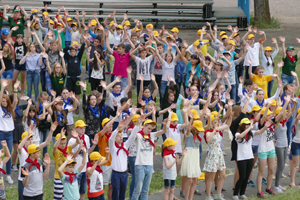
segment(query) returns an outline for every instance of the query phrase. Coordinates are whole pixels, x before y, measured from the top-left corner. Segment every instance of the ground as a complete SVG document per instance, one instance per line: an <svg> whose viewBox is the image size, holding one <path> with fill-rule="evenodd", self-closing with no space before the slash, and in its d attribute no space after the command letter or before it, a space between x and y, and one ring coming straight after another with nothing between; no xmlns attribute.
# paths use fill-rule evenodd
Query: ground
<svg viewBox="0 0 300 200"><path fill-rule="evenodd" d="M271 15L279 19L281 23L281 28L278 30L264 30L266 33L268 38L265 45L271 45L272 47L270 38L273 37L286 36L286 46L291 45L297 46L295 38L299 37L298 32L300 26L300 22L298 14L299 4L297 0L284 1L278 0L270 0L270 7ZM155 172L152 179L149 200L158 200L162 199L163 190L162 169L162 159L160 153L158 152L155 158L155 164L154 166ZM233 185L233 174L235 167L235 163L230 160L231 154L230 147L230 143L227 136L225 134L224 139L225 151L227 155L225 158L227 170L226 169L227 175L224 186L225 192L223 192L225 199L231 199L233 193L232 189ZM293 199L300 199L300 191L297 189L292 189L288 188L289 182L289 178L285 178L281 180L281 184L289 190L282 195L270 196L268 198L284 200ZM51 168L50 179L44 182L44 199L48 200L53 199L53 182L54 164L52 161ZM10 186L5 182L6 191L7 195L7 199L17 199L17 172L12 172L12 176L14 181L14 184ZM196 30L180 30L180 35L190 44L197 39ZM218 6L237 6L237 0L226 0L226 5L224 5L224 0L215 0L215 5ZM202 196L195 196L194 199L205 199L205 185L204 181L198 181L197 189L202 193ZM257 191L256 188L251 188L247 187L246 196L252 197L249 199L257 199L254 197ZM208 147L204 144L203 158L201 161L201 167L202 169L205 158L205 149ZM257 173L257 167L253 173L253 179L255 183ZM280 62L281 50L279 54L276 58L274 62ZM179 188L175 188L175 195L179 198ZM24 5L24 1L13 1L17 4ZM288 176L288 171L289 167L287 166L284 171L284 174ZM177 179L176 186L180 186L180 175ZM296 184L299 180L299 172L296 178ZM81 119L83 116L76 116L75 119ZM275 82L273 89L277 87L277 83ZM253 5L251 6L251 13L253 13ZM7 1L3 1L3 5L9 2ZM263 192L266 186L263 184ZM264 177L266 177L267 172L266 170ZM297 70L297 74L299 74L300 70ZM159 144L163 143L160 139ZM241 33L243 36L244 32ZM212 192L215 193L214 189ZM274 186L273 182L272 186Z"/></svg>

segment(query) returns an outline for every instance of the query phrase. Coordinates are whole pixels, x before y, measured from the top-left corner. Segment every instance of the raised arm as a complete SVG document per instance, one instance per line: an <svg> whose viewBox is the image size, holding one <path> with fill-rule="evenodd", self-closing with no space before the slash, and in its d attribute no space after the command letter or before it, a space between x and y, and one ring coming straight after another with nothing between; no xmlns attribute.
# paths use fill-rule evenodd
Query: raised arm
<svg viewBox="0 0 300 200"><path fill-rule="evenodd" d="M285 41L285 37L279 36L279 39L282 43L282 54L284 60L286 58L286 54Z"/></svg>
<svg viewBox="0 0 300 200"><path fill-rule="evenodd" d="M155 98L158 92L158 88L159 89L156 81L155 76L154 74L151 74L151 79L154 86L154 90L152 94L152 99L156 99Z"/></svg>
<svg viewBox="0 0 300 200"><path fill-rule="evenodd" d="M252 79L253 79L252 66L252 60L248 59L245 60L249 63L249 66L248 70L249 78Z"/></svg>

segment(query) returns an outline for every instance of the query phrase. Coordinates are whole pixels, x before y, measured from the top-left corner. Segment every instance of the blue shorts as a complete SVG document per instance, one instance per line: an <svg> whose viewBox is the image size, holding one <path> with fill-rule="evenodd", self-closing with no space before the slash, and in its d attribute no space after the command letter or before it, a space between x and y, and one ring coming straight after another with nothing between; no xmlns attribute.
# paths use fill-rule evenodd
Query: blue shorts
<svg viewBox="0 0 300 200"><path fill-rule="evenodd" d="M4 71L2 75L1 74L1 79L10 79L10 81L13 77L13 70L12 69L10 70Z"/></svg>
<svg viewBox="0 0 300 200"><path fill-rule="evenodd" d="M260 146L256 146L252 145L253 156L254 155L258 155L258 147Z"/></svg>
<svg viewBox="0 0 300 200"><path fill-rule="evenodd" d="M25 63L21 65L18 63L16 63L14 69L18 71L26 71L26 64Z"/></svg>
<svg viewBox="0 0 300 200"><path fill-rule="evenodd" d="M296 143L292 142L291 146L291 150L292 156L300 156L300 143Z"/></svg>
<svg viewBox="0 0 300 200"><path fill-rule="evenodd" d="M167 189L171 188L175 188L175 180L164 179L164 187Z"/></svg>
<svg viewBox="0 0 300 200"><path fill-rule="evenodd" d="M80 194L84 194L86 193L87 181L86 176L86 172L81 172L81 173L78 177L79 192Z"/></svg>

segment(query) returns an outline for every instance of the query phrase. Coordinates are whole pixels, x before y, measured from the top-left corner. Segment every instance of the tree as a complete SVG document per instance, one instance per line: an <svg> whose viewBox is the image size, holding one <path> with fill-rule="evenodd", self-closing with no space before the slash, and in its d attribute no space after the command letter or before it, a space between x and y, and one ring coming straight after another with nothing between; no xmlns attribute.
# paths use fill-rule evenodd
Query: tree
<svg viewBox="0 0 300 200"><path fill-rule="evenodd" d="M257 21L265 20L266 21L269 23L271 22L271 19L269 5L269 0L254 0L254 20Z"/></svg>

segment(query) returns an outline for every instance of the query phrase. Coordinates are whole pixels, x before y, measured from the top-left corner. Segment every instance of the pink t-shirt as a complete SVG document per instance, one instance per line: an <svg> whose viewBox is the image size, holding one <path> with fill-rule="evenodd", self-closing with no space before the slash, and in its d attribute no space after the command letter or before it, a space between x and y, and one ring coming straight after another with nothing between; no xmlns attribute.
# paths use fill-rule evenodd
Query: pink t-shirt
<svg viewBox="0 0 300 200"><path fill-rule="evenodd" d="M127 70L126 70L129 65L129 62L131 57L129 52L127 53L122 54L124 55L120 55L115 51L114 50L113 55L115 58L115 62L114 66L113 75L121 76L123 77L127 77Z"/></svg>

